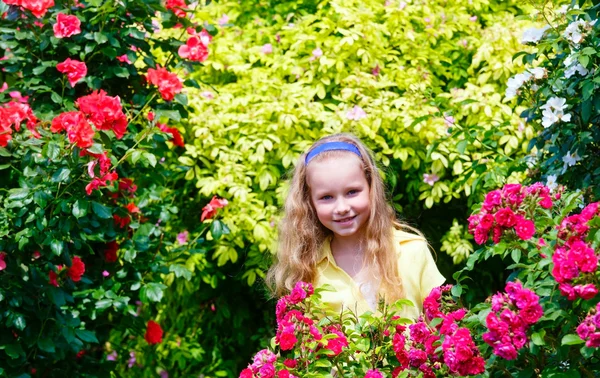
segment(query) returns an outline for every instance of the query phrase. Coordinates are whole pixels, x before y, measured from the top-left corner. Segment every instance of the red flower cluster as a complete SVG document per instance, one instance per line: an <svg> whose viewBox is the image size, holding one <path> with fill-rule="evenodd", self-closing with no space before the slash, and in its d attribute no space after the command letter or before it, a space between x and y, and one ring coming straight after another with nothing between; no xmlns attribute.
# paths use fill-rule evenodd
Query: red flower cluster
<svg viewBox="0 0 600 378"><path fill-rule="evenodd" d="M531 186L525 187L519 184L507 184L500 190L495 190L487 194L480 212L469 217L469 232L473 234L477 244L484 244L489 240L490 234L494 243L498 243L506 231L513 230L519 239L526 240L530 239L535 233L535 225L533 221L525 218L526 211L525 210L532 201L546 209L552 207L552 200L549 194L549 188L539 183L537 183Z"/></svg>
<svg viewBox="0 0 600 378"><path fill-rule="evenodd" d="M570 300L574 300L579 297L586 300L594 298L598 293L597 287L592 283L599 261L597 254L585 240L589 230L588 222L598 215L599 203L592 203L584 208L581 213L564 218L558 229L558 238L565 243L557 246L552 257L554 265L551 273L558 283L560 292Z"/></svg>
<svg viewBox="0 0 600 378"><path fill-rule="evenodd" d="M24 9L29 10L36 17L40 18L44 16L48 9L55 5L54 0L3 0L5 4L19 6Z"/></svg>
<svg viewBox="0 0 600 378"><path fill-rule="evenodd" d="M73 15L66 15L62 13L57 13L57 22L53 25L54 34L56 38L67 38L73 35L80 34L81 32L80 25L81 23L77 16Z"/></svg>
<svg viewBox="0 0 600 378"><path fill-rule="evenodd" d="M581 339L586 340L586 347L591 348L596 348L600 347L600 303L598 303L595 308L591 309L588 315L577 328L577 333Z"/></svg>
<svg viewBox="0 0 600 378"><path fill-rule="evenodd" d="M147 329L144 337L147 342L152 345L155 344L162 342L163 332L163 331L159 324L152 320L150 320L147 325Z"/></svg>
<svg viewBox="0 0 600 378"><path fill-rule="evenodd" d="M73 256L71 267L68 269L67 274L72 280L72 281L77 282L81 280L81 278L85 271L85 265L81 259L80 257L76 256L74 258Z"/></svg>
<svg viewBox="0 0 600 378"><path fill-rule="evenodd" d="M66 130L70 142L75 144L81 148L87 148L93 145L93 138L95 133L93 129L82 112L76 111L71 112L66 112L59 115L53 119L50 130L55 133Z"/></svg>
<svg viewBox="0 0 600 378"><path fill-rule="evenodd" d="M219 199L215 195L207 205L203 207L203 211L201 215L201 221L212 218L216 213L219 208L222 208L228 205L228 201L225 199Z"/></svg>
<svg viewBox="0 0 600 378"><path fill-rule="evenodd" d="M112 241L106 244L106 248L104 252L105 261L109 263L113 263L117 261L118 257L117 252L119 248L119 244L115 241Z"/></svg>
<svg viewBox="0 0 600 378"><path fill-rule="evenodd" d="M194 33L187 41L185 45L180 46L178 52L181 57L189 60L202 62L206 60L208 56L208 45L212 38L209 33L202 29L202 32L197 34Z"/></svg>
<svg viewBox="0 0 600 378"><path fill-rule="evenodd" d="M99 130L113 130L117 139L121 139L125 133L128 125L128 120L122 110L120 99L118 96L111 97L106 95L105 91L96 91L89 95L81 97L76 101L78 107Z"/></svg>
<svg viewBox="0 0 600 378"><path fill-rule="evenodd" d="M523 348L528 341L526 332L529 326L537 322L543 314L543 310L539 303L539 298L533 291L523 288L520 282L510 282L505 286L506 293L501 293L495 294L492 298L492 312L489 313L486 319L486 324L489 332L483 334L483 340L488 344L493 347L495 354L508 360L516 359L519 349Z"/></svg>
<svg viewBox="0 0 600 378"><path fill-rule="evenodd" d="M49 284L50 284L56 287L59 287L58 278L58 276L56 272L50 269L48 278L49 280ZM57 265L56 267L58 272L59 272L62 270L63 266L61 265Z"/></svg>
<svg viewBox="0 0 600 378"><path fill-rule="evenodd" d="M118 174L114 171L109 173L110 165L110 160L107 155L107 151L102 154L92 154L88 152L84 152L87 154L98 159L97 161L91 161L88 165L88 173L93 180L86 186L86 191L87 195L91 195L92 191L110 185L114 181L118 180ZM98 177L96 175L94 169L97 164L99 163L100 168Z"/></svg>
<svg viewBox="0 0 600 378"><path fill-rule="evenodd" d="M450 294L452 285L445 285L440 287L434 288L424 301L424 309L427 319L441 318L442 322L437 327L439 334L444 336L442 345L443 357L443 362L447 365L450 372L462 376L480 374L484 372L485 368L485 362L473 340L472 336L468 328L461 327L456 323L463 319L466 313L465 309L459 306L451 299Z"/></svg>
<svg viewBox="0 0 600 378"><path fill-rule="evenodd" d="M422 321L418 322L410 325L407 332L407 327L403 325L396 325L394 334L392 338L392 346L397 359L400 364L393 372L391 376L396 377L403 371L412 367L417 369L422 373L424 378L435 378L435 374L432 368L435 364L436 369L440 368L439 357L435 350L439 344L439 336L435 335L427 324Z"/></svg>
<svg viewBox="0 0 600 378"><path fill-rule="evenodd" d="M164 68L157 66L157 69L148 68L147 80L151 83L157 86L160 93L162 97L165 101L170 101L174 99L175 94L180 93L183 87L181 82L177 75L169 72Z"/></svg>
<svg viewBox="0 0 600 378"><path fill-rule="evenodd" d="M166 8L167 10L171 10L177 17L185 17L186 15L187 8L186 7L187 5L184 0L167 0L166 3Z"/></svg>
<svg viewBox="0 0 600 378"><path fill-rule="evenodd" d="M20 131L20 126L23 121L27 121L27 127L32 133L34 137L39 138L40 136L35 127L38 121L28 104L16 102L10 102L0 106L0 146L5 147L12 138L12 126L16 131Z"/></svg>
<svg viewBox="0 0 600 378"><path fill-rule="evenodd" d="M184 147L184 141L178 129L174 127L168 127L168 126L164 124L158 123L157 125L160 130L166 133L170 133L173 137L172 143L177 146L182 147Z"/></svg>
<svg viewBox="0 0 600 378"><path fill-rule="evenodd" d="M68 58L61 63L57 64L56 67L59 72L67 74L67 77L70 84L73 87L82 79L86 76L87 72L87 67L85 63Z"/></svg>

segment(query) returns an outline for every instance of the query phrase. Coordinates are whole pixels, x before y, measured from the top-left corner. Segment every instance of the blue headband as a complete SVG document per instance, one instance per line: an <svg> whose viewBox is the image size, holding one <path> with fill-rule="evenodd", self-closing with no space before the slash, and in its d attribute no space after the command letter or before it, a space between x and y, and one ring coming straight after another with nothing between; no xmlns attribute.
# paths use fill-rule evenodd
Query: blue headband
<svg viewBox="0 0 600 378"><path fill-rule="evenodd" d="M352 152L362 159L362 156L358 148L353 144L346 142L342 142L338 141L336 142L327 142L319 145L307 153L305 160L305 165L307 165L312 159L318 155L323 152L335 150L340 150Z"/></svg>

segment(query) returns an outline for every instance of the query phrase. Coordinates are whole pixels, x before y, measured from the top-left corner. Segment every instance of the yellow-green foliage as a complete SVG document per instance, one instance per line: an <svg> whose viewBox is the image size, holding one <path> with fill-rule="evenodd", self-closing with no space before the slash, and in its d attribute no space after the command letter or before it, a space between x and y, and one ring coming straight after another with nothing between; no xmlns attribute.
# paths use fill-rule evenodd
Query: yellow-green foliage
<svg viewBox="0 0 600 378"><path fill-rule="evenodd" d="M260 273L259 265L267 251L273 251L278 211L284 191L283 179L301 153L316 139L325 134L343 131L353 131L370 146L385 169L388 182L402 187L396 198L430 207L437 203L482 194L484 185L495 186L504 179L506 160L522 157L533 132L530 126L519 126L519 118L510 105L503 102L505 83L510 76L523 69L512 64L512 54L523 49L519 42L522 30L529 25L516 17L526 11L518 1L427 1L335 0L277 5L276 1L244 1L214 1L198 14L200 18L216 24L225 14L229 20L210 45L210 61L193 75L207 85L190 96L195 112L189 119L187 152L180 162L191 167L187 179L195 180L202 196L217 194L231 200L223 218L232 231L215 255L219 264L238 260L240 250L248 255L244 277L251 284ZM347 112L356 105L360 106L368 116L358 121L348 119ZM441 179L432 186L422 181L425 173L438 175ZM272 45L272 53L265 53L267 43ZM315 57L317 47L323 56ZM522 178L514 173L513 180Z"/></svg>

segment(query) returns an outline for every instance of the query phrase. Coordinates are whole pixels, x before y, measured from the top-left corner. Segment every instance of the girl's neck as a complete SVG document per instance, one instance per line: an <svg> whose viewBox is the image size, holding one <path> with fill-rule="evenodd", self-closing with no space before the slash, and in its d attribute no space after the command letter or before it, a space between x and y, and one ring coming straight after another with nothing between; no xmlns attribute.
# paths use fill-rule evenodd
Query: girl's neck
<svg viewBox="0 0 600 378"><path fill-rule="evenodd" d="M363 256L363 250L362 235L354 235L347 237L341 237L334 235L331 242L331 249L334 256L338 255L344 255Z"/></svg>

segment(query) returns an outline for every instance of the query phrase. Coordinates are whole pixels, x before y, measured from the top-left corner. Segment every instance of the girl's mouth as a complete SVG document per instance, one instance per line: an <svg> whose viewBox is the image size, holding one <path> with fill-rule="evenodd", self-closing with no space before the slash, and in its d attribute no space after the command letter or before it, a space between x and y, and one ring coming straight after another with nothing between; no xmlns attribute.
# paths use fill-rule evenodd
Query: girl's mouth
<svg viewBox="0 0 600 378"><path fill-rule="evenodd" d="M354 216L345 218L337 220L334 220L334 222L341 223L346 223L351 222L355 217L356 219L356 215Z"/></svg>

